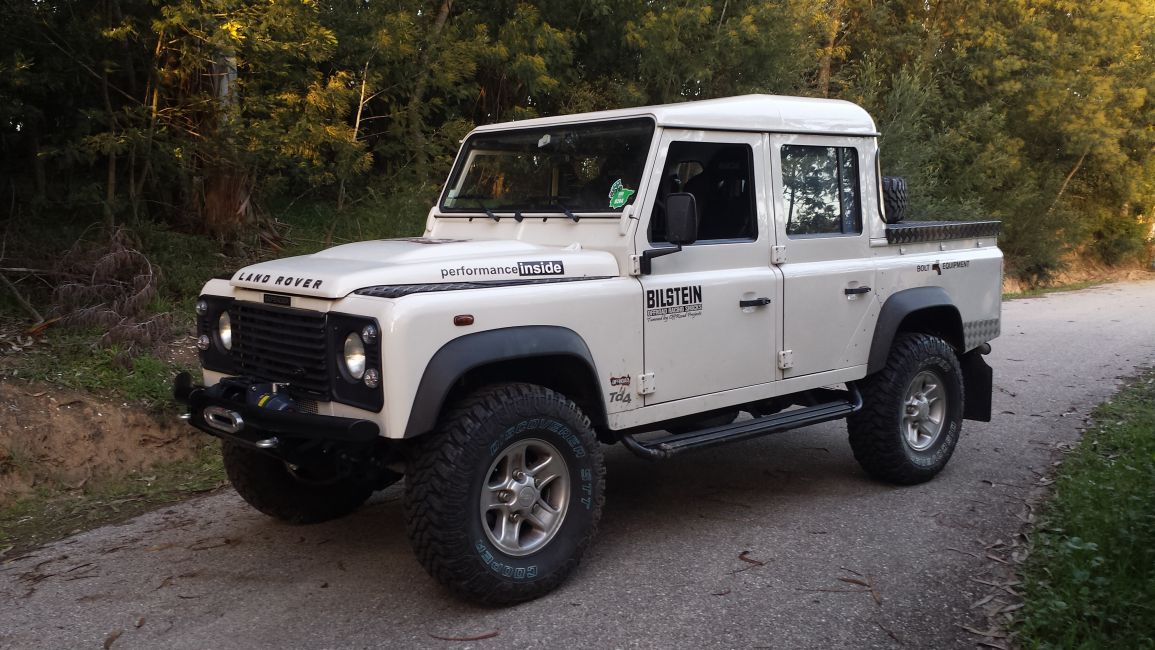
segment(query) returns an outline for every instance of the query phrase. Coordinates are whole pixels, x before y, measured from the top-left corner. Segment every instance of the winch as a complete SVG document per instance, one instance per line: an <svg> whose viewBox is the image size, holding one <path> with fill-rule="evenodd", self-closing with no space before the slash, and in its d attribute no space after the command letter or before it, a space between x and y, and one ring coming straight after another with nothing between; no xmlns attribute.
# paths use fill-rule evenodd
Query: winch
<svg viewBox="0 0 1155 650"><path fill-rule="evenodd" d="M288 393L281 390L284 384L268 383L251 384L246 391L246 402L251 405L270 410L298 412L297 404Z"/></svg>

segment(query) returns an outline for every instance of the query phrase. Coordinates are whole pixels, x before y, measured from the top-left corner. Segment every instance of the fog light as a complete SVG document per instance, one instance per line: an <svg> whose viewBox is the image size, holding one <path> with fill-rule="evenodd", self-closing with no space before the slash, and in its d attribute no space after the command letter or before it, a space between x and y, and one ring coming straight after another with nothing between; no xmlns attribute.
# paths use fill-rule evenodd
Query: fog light
<svg viewBox="0 0 1155 650"><path fill-rule="evenodd" d="M201 316L205 315L208 311L209 307L207 301L201 299L196 302L195 308L196 314Z"/></svg>
<svg viewBox="0 0 1155 650"><path fill-rule="evenodd" d="M365 371L363 382L365 386L372 389L377 388L380 384L380 378L379 373L375 368L370 368Z"/></svg>
<svg viewBox="0 0 1155 650"><path fill-rule="evenodd" d="M211 344L211 340L209 336L205 334L203 334L198 337L197 346L200 350L204 351L208 350Z"/></svg>
<svg viewBox="0 0 1155 650"><path fill-rule="evenodd" d="M363 327L361 331L361 338L366 345L371 345L376 341L377 335L377 328L372 324L368 324Z"/></svg>

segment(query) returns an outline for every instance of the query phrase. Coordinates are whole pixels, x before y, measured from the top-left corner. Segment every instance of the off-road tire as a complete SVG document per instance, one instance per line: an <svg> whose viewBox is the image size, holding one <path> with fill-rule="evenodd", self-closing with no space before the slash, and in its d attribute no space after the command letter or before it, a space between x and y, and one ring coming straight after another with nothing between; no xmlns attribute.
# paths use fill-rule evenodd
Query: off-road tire
<svg viewBox="0 0 1155 650"><path fill-rule="evenodd" d="M576 404L557 392L533 384L509 383L482 388L455 405L444 417L435 431L417 440L410 456L404 503L408 535L418 560L435 579L463 598L487 605L506 605L537 598L557 587L578 564L594 535L604 500L604 463L601 449L589 421ZM491 492L493 466L519 444L545 443L559 454L570 486L563 500L567 505L560 524L540 548L519 556L504 552L487 533L492 525L483 513L482 498Z"/></svg>
<svg viewBox="0 0 1155 650"><path fill-rule="evenodd" d="M848 418L849 440L856 459L868 474L877 480L906 485L921 483L930 480L946 466L958 441L963 413L963 379L958 359L952 347L940 338L926 334L903 333L896 336L884 367L860 383L864 404L862 409ZM941 381L942 395L946 402L938 435L922 449L915 448L908 438L905 420L908 392L916 378L928 376L921 373L930 373Z"/></svg>
<svg viewBox="0 0 1155 650"><path fill-rule="evenodd" d="M243 499L257 510L271 517L293 524L312 524L339 518L352 513L362 505L372 493L372 488L349 478L336 478L328 480L303 480L297 475L282 461L262 452L223 441L222 455L227 476L234 488Z"/></svg>

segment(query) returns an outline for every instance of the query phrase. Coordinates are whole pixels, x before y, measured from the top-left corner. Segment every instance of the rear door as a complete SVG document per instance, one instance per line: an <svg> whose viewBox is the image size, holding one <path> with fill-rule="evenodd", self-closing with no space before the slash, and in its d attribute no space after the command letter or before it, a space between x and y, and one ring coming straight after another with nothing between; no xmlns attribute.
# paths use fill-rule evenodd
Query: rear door
<svg viewBox="0 0 1155 650"><path fill-rule="evenodd" d="M871 339L879 308L875 290L876 272L864 219L876 201L864 191L870 188L867 160L873 160L874 139L779 134L770 136L770 155L775 171L774 197L778 243L784 246L784 261L779 267L783 275L784 298L783 347L790 361L782 376L788 378L867 364Z"/></svg>

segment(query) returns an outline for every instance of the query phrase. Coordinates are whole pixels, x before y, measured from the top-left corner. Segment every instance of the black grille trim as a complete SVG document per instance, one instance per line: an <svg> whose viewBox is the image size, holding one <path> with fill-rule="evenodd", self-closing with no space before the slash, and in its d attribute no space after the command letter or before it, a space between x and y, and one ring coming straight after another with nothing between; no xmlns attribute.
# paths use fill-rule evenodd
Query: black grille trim
<svg viewBox="0 0 1155 650"><path fill-rule="evenodd" d="M420 293L467 290L500 287L535 285L609 279L616 276L586 276L578 277L481 281L475 282L441 283L398 285L382 285L362 288L354 291L355 294L382 298L398 298L408 295Z"/></svg>
<svg viewBox="0 0 1155 650"><path fill-rule="evenodd" d="M922 222L914 221L887 225L886 230L887 241L891 244L900 244L930 242L945 240L987 237L997 237L1001 230L1001 221L950 222L946 221L928 221Z"/></svg>
<svg viewBox="0 0 1155 650"><path fill-rule="evenodd" d="M328 339L326 331L326 314L319 312L237 301L229 309L234 327L232 356L238 373L268 381L289 383L295 391L326 401L331 397Z"/></svg>

